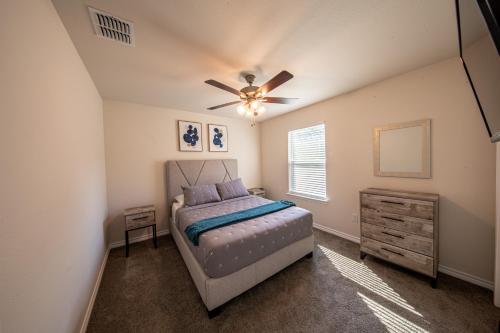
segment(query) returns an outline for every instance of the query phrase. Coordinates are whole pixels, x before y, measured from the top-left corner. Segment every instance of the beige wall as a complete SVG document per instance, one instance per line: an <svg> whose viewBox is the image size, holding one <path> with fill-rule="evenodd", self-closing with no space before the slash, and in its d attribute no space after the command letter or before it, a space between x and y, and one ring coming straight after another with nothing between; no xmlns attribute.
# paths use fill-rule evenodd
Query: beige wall
<svg viewBox="0 0 500 333"><path fill-rule="evenodd" d="M0 6L0 108L0 331L4 333L17 332L72 332L79 330L105 251L103 225L106 215L106 201L102 101L94 85L50 1L28 1L6 0Z"/></svg>
<svg viewBox="0 0 500 333"><path fill-rule="evenodd" d="M108 227L110 243L124 240L124 230L122 212L124 208L153 203L159 211L158 230L167 229L165 214L165 200L164 165L167 160L178 159L207 159L234 158L238 159L239 174L248 187L260 186L260 161L259 126L251 129L249 121L242 119L219 117L202 114L123 102L105 101L104 105L106 160L108 200L110 219ZM203 123L203 152L178 152L177 120L191 120ZM228 126L229 152L225 153L208 152L207 123L223 124ZM139 230L130 237L138 237L149 231Z"/></svg>
<svg viewBox="0 0 500 333"><path fill-rule="evenodd" d="M350 235L359 236L359 224L352 222L352 214L358 214L358 191L367 187L381 187L405 190L434 192L441 194L440 211L440 256L442 265L476 276L491 282L493 278L495 204L495 147L490 143L459 59L452 59L392 78L339 97L261 123L262 161L262 183L273 198L287 197L287 131L324 121L326 125L327 167L327 191L330 197L330 203L324 203L294 198L298 204L313 211L316 223ZM432 179L416 179L373 177L372 128L381 125L414 120L432 118Z"/></svg>

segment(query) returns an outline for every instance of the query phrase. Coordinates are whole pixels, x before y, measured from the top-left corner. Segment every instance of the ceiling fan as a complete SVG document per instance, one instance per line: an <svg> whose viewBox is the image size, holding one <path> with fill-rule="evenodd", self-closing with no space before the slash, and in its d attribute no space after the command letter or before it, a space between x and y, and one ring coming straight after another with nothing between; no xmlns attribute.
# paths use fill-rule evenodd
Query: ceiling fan
<svg viewBox="0 0 500 333"><path fill-rule="evenodd" d="M238 113L246 116L252 119L252 126L255 126L255 118L259 115L266 111L262 103L291 104L298 98L270 97L265 96L272 90L293 78L293 75L287 71L282 71L260 87L252 85L255 79L255 75L251 74L246 74L244 77L248 84L249 85L239 90L235 89L212 79L205 81L205 83L224 90L236 95L239 96L240 100L219 105L207 108L209 110L213 110L231 105L240 104L237 109Z"/></svg>

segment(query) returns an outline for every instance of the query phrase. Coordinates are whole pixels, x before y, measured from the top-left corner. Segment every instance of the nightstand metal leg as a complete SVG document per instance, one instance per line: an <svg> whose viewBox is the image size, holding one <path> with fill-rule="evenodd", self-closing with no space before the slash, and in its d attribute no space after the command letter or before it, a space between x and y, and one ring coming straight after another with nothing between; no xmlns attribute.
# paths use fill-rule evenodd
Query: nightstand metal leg
<svg viewBox="0 0 500 333"><path fill-rule="evenodd" d="M126 257L130 256L129 255L129 233L127 229L125 232L126 249Z"/></svg>
<svg viewBox="0 0 500 333"><path fill-rule="evenodd" d="M153 239L154 247L157 248L157 236L156 225L153 225Z"/></svg>

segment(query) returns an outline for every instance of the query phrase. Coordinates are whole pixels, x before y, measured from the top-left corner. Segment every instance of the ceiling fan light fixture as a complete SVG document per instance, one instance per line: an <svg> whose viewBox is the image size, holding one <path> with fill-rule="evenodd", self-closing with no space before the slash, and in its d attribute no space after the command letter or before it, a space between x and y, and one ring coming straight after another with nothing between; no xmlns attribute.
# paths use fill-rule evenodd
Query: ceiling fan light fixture
<svg viewBox="0 0 500 333"><path fill-rule="evenodd" d="M246 113L245 112L247 111L246 105L244 104L240 104L237 108L237 110L238 114L242 115Z"/></svg>
<svg viewBox="0 0 500 333"><path fill-rule="evenodd" d="M260 106L260 102L257 100L255 100L250 103L250 107L254 110L257 110Z"/></svg>

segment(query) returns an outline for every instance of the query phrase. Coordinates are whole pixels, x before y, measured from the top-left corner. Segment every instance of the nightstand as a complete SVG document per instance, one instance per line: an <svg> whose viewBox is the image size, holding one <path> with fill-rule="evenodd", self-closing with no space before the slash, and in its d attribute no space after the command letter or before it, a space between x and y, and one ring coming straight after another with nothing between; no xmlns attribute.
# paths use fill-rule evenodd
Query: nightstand
<svg viewBox="0 0 500 333"><path fill-rule="evenodd" d="M155 248L157 248L156 219L156 214L155 207L152 205L131 208L124 210L125 230L126 252L126 258L129 254L129 231L143 228L152 227L153 231L153 241Z"/></svg>
<svg viewBox="0 0 500 333"><path fill-rule="evenodd" d="M254 195L265 198L266 197L266 193L264 188L252 188L248 189L249 194Z"/></svg>

